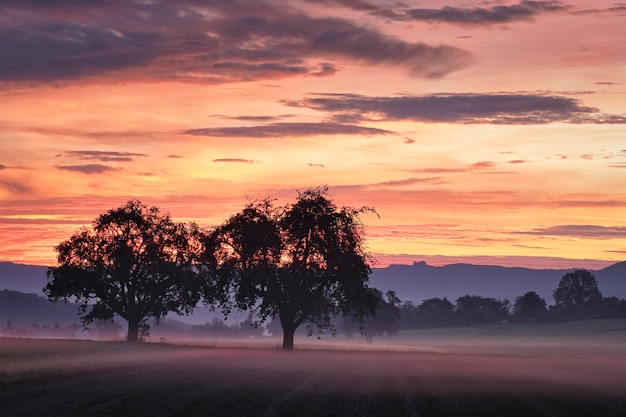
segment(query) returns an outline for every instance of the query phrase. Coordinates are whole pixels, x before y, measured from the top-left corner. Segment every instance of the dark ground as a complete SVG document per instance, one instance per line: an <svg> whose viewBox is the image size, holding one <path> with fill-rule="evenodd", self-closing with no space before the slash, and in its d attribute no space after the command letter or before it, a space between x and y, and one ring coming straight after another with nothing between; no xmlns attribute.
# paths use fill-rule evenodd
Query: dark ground
<svg viewBox="0 0 626 417"><path fill-rule="evenodd" d="M572 354L514 354L383 352L308 350L285 352L273 349L215 348L150 344L130 345L120 342L99 342L0 338L0 416L342 416L626 416L626 352L597 355L592 352Z"/></svg>

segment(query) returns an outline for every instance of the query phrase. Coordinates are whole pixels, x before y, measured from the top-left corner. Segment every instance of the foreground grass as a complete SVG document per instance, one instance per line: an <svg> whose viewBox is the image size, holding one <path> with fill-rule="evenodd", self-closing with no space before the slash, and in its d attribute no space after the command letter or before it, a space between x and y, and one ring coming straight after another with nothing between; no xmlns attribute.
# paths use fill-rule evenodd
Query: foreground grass
<svg viewBox="0 0 626 417"><path fill-rule="evenodd" d="M421 331L400 336L413 342L414 350L389 348L385 351L364 351L361 344L354 344L362 350L340 350L345 341L329 343L325 351L321 342L308 341L313 348L287 352L272 348L233 348L155 344L150 343L135 345L119 342L104 342L0 338L0 416L234 416L472 416L476 415L511 416L626 416L626 349L615 350L610 335L615 329L596 332L595 343L570 354L566 349L573 339L561 338L561 355L555 355L556 341L547 330L529 338L536 341L551 339L550 347L534 346L520 347L515 353L491 352L492 348L502 344L500 337L511 328L450 329L440 351L426 349L438 334ZM515 338L523 339L524 328L517 328ZM476 331L498 334L471 334ZM477 339L483 345L472 345ZM465 345L452 349L463 341Z"/></svg>

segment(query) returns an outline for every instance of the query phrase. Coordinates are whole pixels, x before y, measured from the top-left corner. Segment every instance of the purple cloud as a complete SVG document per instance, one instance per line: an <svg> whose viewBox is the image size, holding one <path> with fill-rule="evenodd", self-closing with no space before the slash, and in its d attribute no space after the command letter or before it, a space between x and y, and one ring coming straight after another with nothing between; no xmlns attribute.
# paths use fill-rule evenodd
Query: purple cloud
<svg viewBox="0 0 626 417"><path fill-rule="evenodd" d="M325 4L341 6L388 19L400 21L423 21L435 23L445 23L463 25L490 25L511 23L521 21L528 21L538 16L551 13L574 12L575 8L557 1L539 1L523 0L516 4L507 5L497 4L491 6L471 7L445 6L441 8L411 8L404 3L383 3L379 6L362 0L323 0ZM319 0L307 0L314 3L319 3Z"/></svg>
<svg viewBox="0 0 626 417"><path fill-rule="evenodd" d="M240 127L224 127L192 129L182 132L185 134L197 136L222 137L274 138L279 137L296 137L322 135L374 135L389 134L393 132L387 130L350 125L337 124L331 123L274 123L276 124Z"/></svg>
<svg viewBox="0 0 626 417"><path fill-rule="evenodd" d="M98 164L89 164L85 165L81 165L61 166L56 166L56 168L60 170L64 170L73 172L77 172L90 175L95 174L101 174L109 172L118 170L119 169L114 167Z"/></svg>
<svg viewBox="0 0 626 417"><path fill-rule="evenodd" d="M314 95L299 101L284 101L285 104L297 107L305 107L330 113L335 121L351 120L354 122L368 120L386 120L390 121L403 120L431 123L492 124L528 125L560 122L576 124L626 124L626 116L602 114L598 109L582 105L577 99L562 96L524 93L498 93L496 94L441 94L420 96L372 97L353 94L324 94Z"/></svg>
<svg viewBox="0 0 626 417"><path fill-rule="evenodd" d="M107 151L64 151L65 155L76 157L82 160L94 160L102 162L129 162L133 161L137 157L146 157L146 154L138 153L127 152Z"/></svg>
<svg viewBox="0 0 626 417"><path fill-rule="evenodd" d="M411 178L399 180L394 180L386 181L374 184L369 184L371 185L384 187L391 186L404 186L417 184L430 183L440 183L443 177L428 177L426 178Z"/></svg>
<svg viewBox="0 0 626 417"><path fill-rule="evenodd" d="M213 159L212 162L217 163L237 163L252 164L255 162L252 160L245 159L239 158L220 158L216 159Z"/></svg>
<svg viewBox="0 0 626 417"><path fill-rule="evenodd" d="M0 35L0 79L6 82L46 82L110 76L132 80L219 83L303 76L330 76L337 71L334 60L403 68L415 77L440 77L471 64L470 52L452 46L442 45L435 46L402 40L348 19L309 16L302 10L273 1L199 2L194 0L137 2L122 0L79 2L73 0L35 1L9 1L3 2L2 11L4 17Z"/></svg>
<svg viewBox="0 0 626 417"><path fill-rule="evenodd" d="M513 232L517 234L542 235L547 236L562 236L582 238L605 239L616 239L626 238L626 227L620 227L616 226L612 227L592 225L560 225L534 229L529 231L519 232Z"/></svg>
<svg viewBox="0 0 626 417"><path fill-rule="evenodd" d="M533 1L523 0L517 4L509 5L496 5L489 7L452 7L448 6L438 9L408 9L402 16L407 20L435 22L442 22L454 24L469 25L483 25L504 24L519 21L525 21L530 20L537 16L548 13L557 13L571 11L572 7L557 1Z"/></svg>

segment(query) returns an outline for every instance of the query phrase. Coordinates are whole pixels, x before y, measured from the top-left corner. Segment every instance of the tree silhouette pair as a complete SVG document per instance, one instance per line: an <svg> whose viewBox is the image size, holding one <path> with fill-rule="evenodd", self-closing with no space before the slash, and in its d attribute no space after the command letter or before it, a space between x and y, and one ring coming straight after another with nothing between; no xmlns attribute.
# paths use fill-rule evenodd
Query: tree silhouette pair
<svg viewBox="0 0 626 417"><path fill-rule="evenodd" d="M169 312L188 315L201 300L207 305L218 306L227 314L234 307L253 312L260 322L270 318L279 319L284 332L283 349L292 350L295 330L302 324L307 324L310 332L313 328L324 329L331 327L331 317L341 313L362 317L374 312L376 300L373 290L368 287L371 257L365 252L363 229L358 215L373 210L368 208L337 207L327 196L327 188L314 188L299 194L296 203L276 208L270 199L250 203L220 226L208 232L203 231L194 224L187 226L172 221L169 215L161 215L156 207L149 208L135 200L101 215L94 221L93 230L84 229L57 246L58 266L49 268L48 279L44 292L53 300L74 298L81 306L81 319L86 326L97 319L111 319L117 314L128 322L127 341L136 342L147 327L147 318L160 319Z"/></svg>

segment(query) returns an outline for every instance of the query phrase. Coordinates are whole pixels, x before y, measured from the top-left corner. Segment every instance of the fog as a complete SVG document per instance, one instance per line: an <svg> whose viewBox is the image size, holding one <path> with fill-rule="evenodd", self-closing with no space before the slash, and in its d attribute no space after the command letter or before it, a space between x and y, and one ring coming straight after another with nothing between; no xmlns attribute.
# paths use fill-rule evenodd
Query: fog
<svg viewBox="0 0 626 417"><path fill-rule="evenodd" d="M196 340L156 343L139 343L28 339L0 337L0 400L10 415L38 415L43 403L49 415L103 415L115 409L121 415L138 412L143 415L215 415L239 406L231 415L289 415L293 407L319 407L308 415L365 415L378 413L380 407L395 406L399 411L384 415L419 415L425 397L444 408L441 415L461 415L447 408L469 402L481 410L488 404L511 401L522 402L530 411L561 399L564 404L579 401L606 408L603 412L624 411L620 398L626 393L626 353L617 340L591 341L579 344L571 338L553 338L540 345L509 337L506 344L496 338L472 337L455 338L449 336L418 341L383 340L370 344L360 340L296 338L296 351L282 352L278 338ZM332 405L334 413L324 412ZM203 412L195 410L201 402Z"/></svg>

